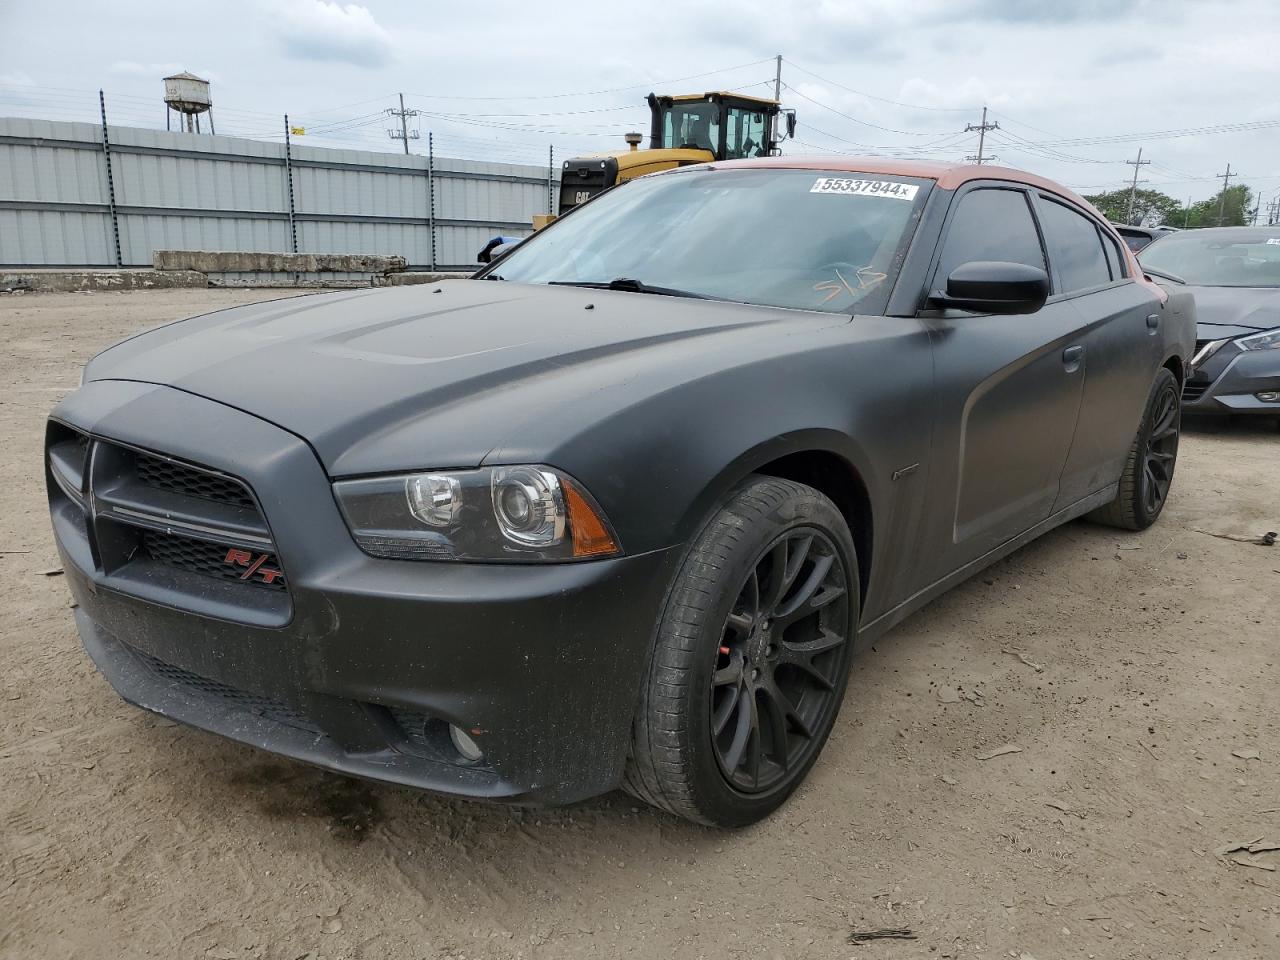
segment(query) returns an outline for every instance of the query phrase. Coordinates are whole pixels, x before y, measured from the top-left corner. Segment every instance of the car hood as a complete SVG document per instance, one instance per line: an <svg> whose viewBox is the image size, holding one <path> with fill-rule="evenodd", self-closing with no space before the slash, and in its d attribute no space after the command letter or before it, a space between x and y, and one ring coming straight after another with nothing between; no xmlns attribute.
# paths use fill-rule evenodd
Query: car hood
<svg viewBox="0 0 1280 960"><path fill-rule="evenodd" d="M1219 287L1190 285L1184 289L1194 295L1198 322L1197 339L1202 341L1230 338L1280 326L1280 288Z"/></svg>
<svg viewBox="0 0 1280 960"><path fill-rule="evenodd" d="M127 340L99 354L86 369L86 380L118 379L164 384L232 406L283 427L310 442L332 477L427 467L472 467L524 426L563 404L579 404L576 418L587 422L599 408L625 406L646 393L730 358L744 342L776 344L780 328L789 333L850 322L845 316L617 291L478 281L447 281L440 284L304 296L242 306L170 324Z"/></svg>

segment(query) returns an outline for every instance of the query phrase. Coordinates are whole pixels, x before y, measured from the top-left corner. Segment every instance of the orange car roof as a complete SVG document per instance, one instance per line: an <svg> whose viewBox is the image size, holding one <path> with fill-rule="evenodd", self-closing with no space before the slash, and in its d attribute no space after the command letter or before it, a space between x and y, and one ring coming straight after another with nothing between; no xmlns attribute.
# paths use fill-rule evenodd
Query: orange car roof
<svg viewBox="0 0 1280 960"><path fill-rule="evenodd" d="M1067 188L1053 181L1028 172L989 164L950 163L942 161L910 160L879 157L838 156L781 156L707 163L707 168L726 169L765 167L780 169L795 169L912 177L935 180L943 189L954 189L971 180L1003 180L1030 185L1070 198L1088 209L1093 209L1089 203Z"/></svg>

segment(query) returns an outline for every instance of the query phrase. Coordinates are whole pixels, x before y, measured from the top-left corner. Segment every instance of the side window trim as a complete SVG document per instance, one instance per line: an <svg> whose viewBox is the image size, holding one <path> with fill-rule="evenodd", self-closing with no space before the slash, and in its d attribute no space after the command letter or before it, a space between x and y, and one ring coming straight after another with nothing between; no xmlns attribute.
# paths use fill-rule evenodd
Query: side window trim
<svg viewBox="0 0 1280 960"><path fill-rule="evenodd" d="M1114 254L1119 268L1120 276L1112 279L1117 280L1129 280L1133 278L1128 274L1125 253L1126 245L1121 245L1109 231L1095 220L1095 225L1097 226L1104 243Z"/></svg>
<svg viewBox="0 0 1280 960"><path fill-rule="evenodd" d="M1094 226L1100 242L1104 251L1104 258L1106 262L1110 278L1113 283L1121 278L1117 276L1117 272L1120 268L1120 264L1115 252L1109 244L1107 238L1099 225L1095 221Z"/></svg>
<svg viewBox="0 0 1280 960"><path fill-rule="evenodd" d="M956 214L963 200L972 193L982 190L1000 190L1020 194L1026 206L1037 235L1051 285L1051 297L1058 286L1049 256L1046 238L1038 216L1035 203L1028 189L1022 185L1013 181L981 180L968 182L952 196L927 275L926 296L940 290L940 284L946 280L938 276L944 252Z"/></svg>

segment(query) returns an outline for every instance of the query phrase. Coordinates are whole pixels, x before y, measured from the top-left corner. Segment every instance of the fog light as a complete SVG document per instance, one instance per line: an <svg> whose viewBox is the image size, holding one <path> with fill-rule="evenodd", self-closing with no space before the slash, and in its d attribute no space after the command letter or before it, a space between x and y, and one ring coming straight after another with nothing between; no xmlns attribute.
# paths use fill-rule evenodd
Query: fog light
<svg viewBox="0 0 1280 960"><path fill-rule="evenodd" d="M464 760L469 763L474 763L483 759L483 753L473 738L465 731L454 725L450 725L449 730L450 739L454 747Z"/></svg>
<svg viewBox="0 0 1280 960"><path fill-rule="evenodd" d="M1270 403L1280 403L1280 391L1266 391L1256 393L1255 396L1259 401Z"/></svg>

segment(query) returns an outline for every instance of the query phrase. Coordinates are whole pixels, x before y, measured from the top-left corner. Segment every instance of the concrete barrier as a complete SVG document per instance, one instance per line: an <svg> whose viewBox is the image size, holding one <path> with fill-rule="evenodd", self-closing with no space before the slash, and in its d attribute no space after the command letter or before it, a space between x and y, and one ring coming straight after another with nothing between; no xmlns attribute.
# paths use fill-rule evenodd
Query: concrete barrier
<svg viewBox="0 0 1280 960"><path fill-rule="evenodd" d="M160 267L161 255L157 254L157 268L82 270L43 269L0 272L0 294L19 294L29 292L60 292L220 287L280 287L349 288L415 285L468 277L469 273L456 272L404 271L404 258L343 255L295 255L315 263L299 263L293 254L254 254L163 251L165 264L198 263L210 270L206 273L199 269ZM288 268L282 270L267 269L274 264L265 258L287 257ZM391 270L355 269L388 266ZM195 256L168 258L169 253ZM233 269L251 265L252 269ZM309 266L310 270L293 268Z"/></svg>
<svg viewBox="0 0 1280 960"><path fill-rule="evenodd" d="M0 293L43 292L69 292L103 290L131 290L189 288L201 288L209 286L208 277L202 273L188 270L167 271L163 272L147 269L101 270L39 270L0 272Z"/></svg>
<svg viewBox="0 0 1280 960"><path fill-rule="evenodd" d="M153 267L158 271L192 270L207 274L229 273L356 274L385 274L404 271L408 263L403 256L380 255L181 250L156 250L153 254Z"/></svg>

